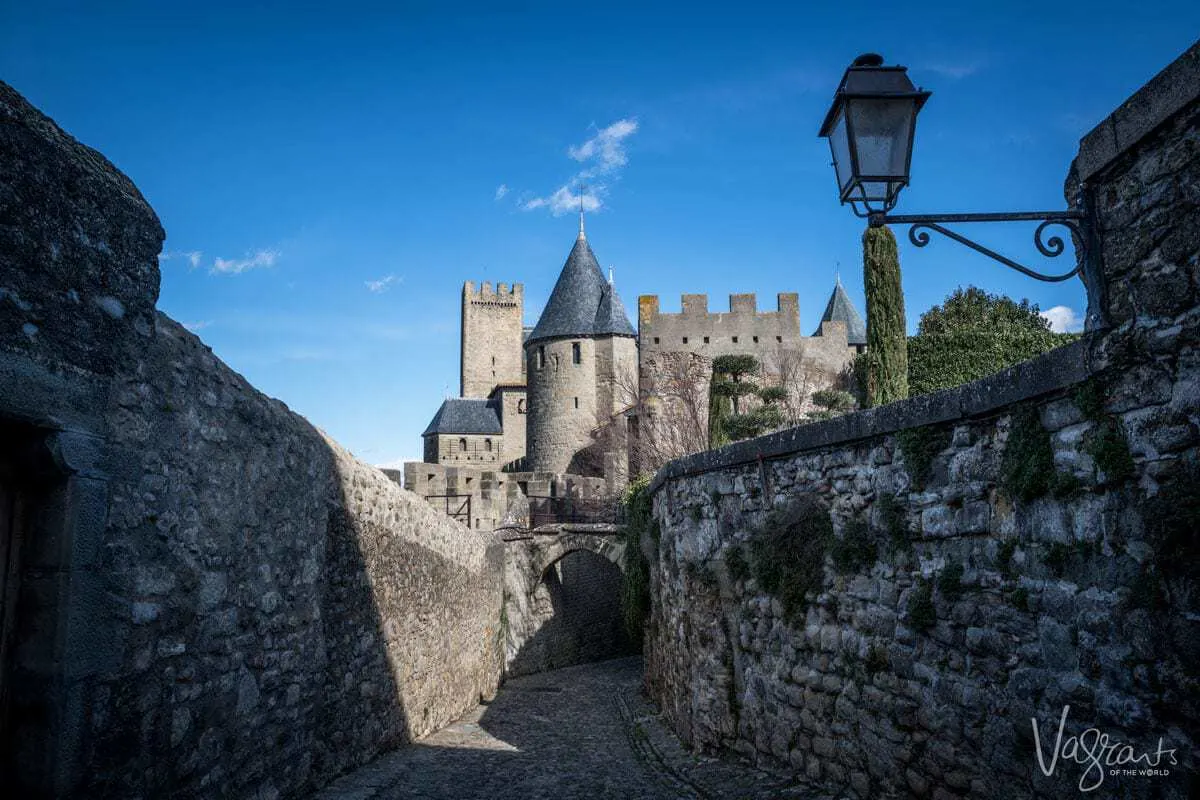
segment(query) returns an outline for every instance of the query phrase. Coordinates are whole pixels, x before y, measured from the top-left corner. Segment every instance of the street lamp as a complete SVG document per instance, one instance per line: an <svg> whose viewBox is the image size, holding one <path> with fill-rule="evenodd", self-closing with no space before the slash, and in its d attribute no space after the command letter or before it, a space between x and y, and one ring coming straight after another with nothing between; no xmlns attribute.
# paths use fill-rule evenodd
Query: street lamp
<svg viewBox="0 0 1200 800"><path fill-rule="evenodd" d="M1087 262L1090 227L1084 211L1069 210L1045 212L915 215L890 215L900 192L908 184L916 117L931 93L914 87L903 66L884 66L881 55L867 54L858 57L846 70L818 135L829 140L841 204L850 204L856 216L866 217L871 228L889 224L910 224L909 239L916 247L924 247L931 240L928 231L937 232L1031 277L1048 282L1064 281L1078 274ZM1065 252L1064 240L1054 235L1043 241L1042 234L1049 225L1062 225L1074 233L1084 256L1077 267L1066 274L1050 276L1035 272L937 223L1040 221L1034 235L1034 245L1045 257L1055 257Z"/></svg>
<svg viewBox="0 0 1200 800"><path fill-rule="evenodd" d="M908 184L916 116L930 95L927 91L918 90L908 78L904 66L883 67L883 57L875 54L865 54L857 58L845 72L819 134L829 140L841 202L848 203L859 217L867 217L872 213L885 213L894 207L900 190Z"/></svg>

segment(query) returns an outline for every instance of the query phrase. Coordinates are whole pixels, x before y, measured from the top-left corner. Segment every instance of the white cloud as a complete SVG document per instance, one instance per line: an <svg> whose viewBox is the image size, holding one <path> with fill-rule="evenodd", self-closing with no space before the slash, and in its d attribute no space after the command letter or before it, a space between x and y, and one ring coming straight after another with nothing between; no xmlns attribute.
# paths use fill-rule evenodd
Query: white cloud
<svg viewBox="0 0 1200 800"><path fill-rule="evenodd" d="M499 201L505 197L509 193L509 189L506 184L500 184L495 191L494 200Z"/></svg>
<svg viewBox="0 0 1200 800"><path fill-rule="evenodd" d="M522 203L521 208L527 211L545 207L549 209L554 216L560 216L564 214L578 211L581 203L581 195L573 192L566 186L562 186L548 197L531 199ZM597 211L601 206L601 202L597 196L595 190L582 195L582 205L585 211ZM605 187L596 187L597 192Z"/></svg>
<svg viewBox="0 0 1200 800"><path fill-rule="evenodd" d="M574 160L585 163L592 162L592 166L580 172L577 177L581 179L609 173L626 165L628 160L623 141L638 130L637 119L621 119L598 132L595 136L578 146L573 146L568 149L568 155Z"/></svg>
<svg viewBox="0 0 1200 800"><path fill-rule="evenodd" d="M215 258L209 274L223 274L236 275L251 269L263 267L273 267L281 254L277 250L263 249L248 254L240 259L226 259L219 257Z"/></svg>
<svg viewBox="0 0 1200 800"><path fill-rule="evenodd" d="M202 251L165 251L158 256L160 263L177 258L182 258L188 261L190 268L194 269L199 266L202 258Z"/></svg>
<svg viewBox="0 0 1200 800"><path fill-rule="evenodd" d="M198 321L196 322L186 323L181 323L185 329L194 332L202 330L211 326L213 322L209 321Z"/></svg>
<svg viewBox="0 0 1200 800"><path fill-rule="evenodd" d="M403 278L398 277L390 274L382 278L375 280L369 280L364 282L370 292L379 294L387 291L391 284L398 282L403 282Z"/></svg>
<svg viewBox="0 0 1200 800"><path fill-rule="evenodd" d="M574 212L580 208L581 194L584 211L598 211L603 205L603 198L608 188L603 182L590 186L585 190L573 189L586 180L606 176L617 178L621 169L627 165L626 140L639 129L637 119L628 118L617 121L600 130L596 134L579 145L569 147L567 153L571 159L584 165L570 179L549 195L532 197L524 196L518 202L519 207L526 211L547 208L555 217Z"/></svg>
<svg viewBox="0 0 1200 800"><path fill-rule="evenodd" d="M1084 326L1084 319L1080 314L1070 307L1059 305L1040 312L1041 316L1050 322L1050 327L1053 332L1063 333L1068 332L1072 333L1082 331Z"/></svg>

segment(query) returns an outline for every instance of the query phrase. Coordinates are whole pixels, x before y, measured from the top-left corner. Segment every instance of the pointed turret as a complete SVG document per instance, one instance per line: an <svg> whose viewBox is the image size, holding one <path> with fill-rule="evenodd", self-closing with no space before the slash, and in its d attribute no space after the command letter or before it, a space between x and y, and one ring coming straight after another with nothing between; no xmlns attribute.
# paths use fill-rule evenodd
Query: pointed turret
<svg viewBox="0 0 1200 800"><path fill-rule="evenodd" d="M581 230L567 259L539 321L526 341L526 346L541 340L563 337L636 336L622 303L611 286L605 279L583 231L581 214Z"/></svg>
<svg viewBox="0 0 1200 800"><path fill-rule="evenodd" d="M865 323L842 286L839 276L820 322L843 322L847 330L847 340L849 345L866 345L867 340ZM819 327L813 336L821 335Z"/></svg>

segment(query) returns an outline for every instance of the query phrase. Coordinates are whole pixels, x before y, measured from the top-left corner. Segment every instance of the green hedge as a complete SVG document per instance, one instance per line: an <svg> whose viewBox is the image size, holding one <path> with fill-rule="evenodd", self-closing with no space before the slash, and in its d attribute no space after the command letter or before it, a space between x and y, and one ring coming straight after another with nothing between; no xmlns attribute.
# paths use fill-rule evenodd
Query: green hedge
<svg viewBox="0 0 1200 800"><path fill-rule="evenodd" d="M959 331L954 333L917 335L908 339L909 392L914 396L960 385L984 377L1048 351L1078 338L1078 334L1059 334L1047 332L1015 331L1006 333L989 331Z"/></svg>

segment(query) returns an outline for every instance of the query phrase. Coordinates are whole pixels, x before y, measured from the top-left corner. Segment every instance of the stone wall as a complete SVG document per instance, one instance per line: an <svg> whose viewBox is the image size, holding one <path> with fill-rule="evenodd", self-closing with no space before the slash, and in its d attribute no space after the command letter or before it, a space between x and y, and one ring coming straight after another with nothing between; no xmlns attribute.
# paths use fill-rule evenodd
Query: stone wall
<svg viewBox="0 0 1200 800"><path fill-rule="evenodd" d="M17 559L6 580L4 695L0 724L8 785L24 796L150 797L301 796L382 751L449 722L495 689L502 666L503 543L452 522L372 467L360 463L283 404L260 394L182 326L153 311L162 228L133 185L95 152L76 142L0 83L0 354L0 463L0 477L21 511L2 535Z"/></svg>
<svg viewBox="0 0 1200 800"><path fill-rule="evenodd" d="M853 796L1065 797L1102 778L1099 796L1184 798L1200 792L1195 758L1200 737L1200 546L1200 357L1200 150L1196 140L1200 55L1197 45L1085 139L1068 184L1068 197L1097 216L1087 269L1091 331L1083 340L972 384L738 444L671 463L654 479L654 506L662 537L644 547L652 557L652 612L647 637L648 685L676 730L699 749L731 749L763 764L793 771ZM1091 728L1146 754L1170 774L1152 777L1097 772L1070 743ZM1051 777L1038 766L1034 721L1048 767L1063 713L1064 747Z"/></svg>

